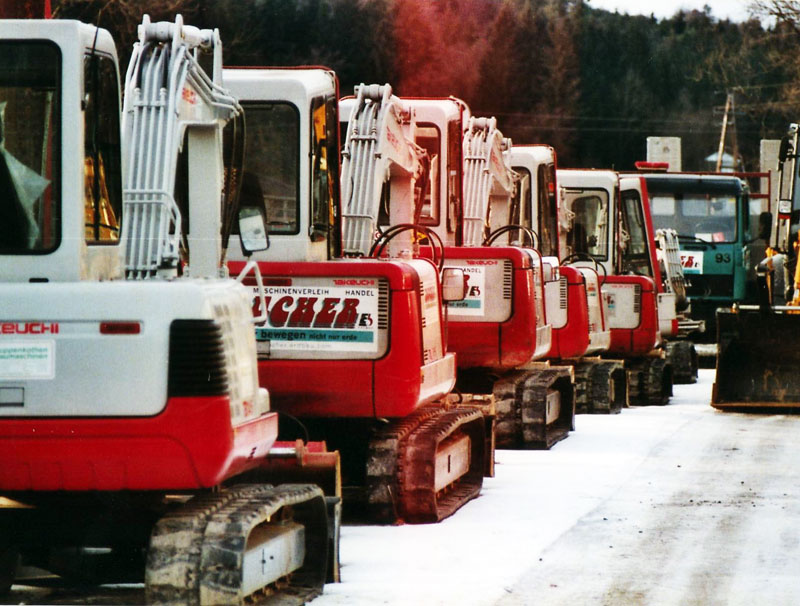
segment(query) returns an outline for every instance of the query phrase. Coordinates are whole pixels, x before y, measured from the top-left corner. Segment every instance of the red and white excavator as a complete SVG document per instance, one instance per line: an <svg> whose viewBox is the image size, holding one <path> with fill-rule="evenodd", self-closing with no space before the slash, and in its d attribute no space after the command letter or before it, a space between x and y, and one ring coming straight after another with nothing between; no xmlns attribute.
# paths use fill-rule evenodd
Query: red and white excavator
<svg viewBox="0 0 800 606"><path fill-rule="evenodd" d="M357 245L363 237L373 242L381 196L413 197L425 174L426 154L403 134L406 117L396 104L372 130L360 130L350 138L359 143L345 151L341 180L342 207L340 211L338 91L336 76L325 68L280 69L225 69L224 83L242 100L249 130L241 205L265 210L272 248L252 255L265 277L267 319L256 327L260 381L270 389L273 408L285 414L287 433L292 427L342 450L345 484L358 488L374 519L414 522L439 521L479 493L485 466L491 461L491 399L478 399L475 406L450 395L455 381L455 357L445 349L443 296L463 297L463 278L458 272L444 271L433 262L399 249L405 234L387 235L371 253ZM392 98L390 91L366 87L359 93L365 98ZM231 241L229 266L237 272L244 258ZM359 204L370 204L374 212L355 210ZM454 286L443 290L442 277Z"/></svg>
<svg viewBox="0 0 800 606"><path fill-rule="evenodd" d="M497 412L496 440L499 447L548 447L568 435L574 420L572 368L551 366L542 359L550 349L551 330L544 312L544 265L538 250L508 245L508 222L516 177L508 165L504 149L507 145L493 119L473 119L465 103L455 98L401 98L401 106L416 125L410 136L431 158L431 180L421 199L391 198L383 224L390 230L398 228L398 221L413 222L416 231L433 243L444 243L444 267L461 270L467 278L465 299L447 304L447 348L455 353L459 371L458 387L462 392L494 395ZM364 100L357 96L340 101L341 120L369 111L379 116L384 110L380 100ZM422 248L421 254L432 254L432 248ZM504 239L506 245L491 245Z"/></svg>
<svg viewBox="0 0 800 606"><path fill-rule="evenodd" d="M605 413L617 413L628 404L627 377L622 361L599 357L610 347L611 334L606 319L607 312L601 292L600 278L597 269L577 262L588 259L581 254L561 257L560 238L564 237L559 228L559 200L555 150L550 146L541 144L525 145L513 144L509 155L512 166L521 177L515 201L512 222L532 230L538 236L545 263L552 266L552 279L545 282L547 319L553 328L552 346L547 358L574 366L576 383L576 408L578 412Z"/></svg>
<svg viewBox="0 0 800 606"><path fill-rule="evenodd" d="M226 276L222 252L236 201L223 187L223 125L241 115L240 104L221 87L221 46L217 32L171 23L151 23L145 17L127 74L124 118L120 129L120 91L115 47L109 32L74 21L0 21L0 87L3 99L0 177L4 194L0 200L0 390L0 590L9 590L19 561L85 581L140 580L144 576L148 603L241 604L253 595L310 599L321 592L337 536L327 522L331 504L314 484L268 485L259 480L260 468L276 466L277 414L270 411L267 390L259 387L249 288ZM255 250L267 246L261 219L241 216L242 240ZM213 73L207 75L199 66L199 54L212 53Z"/></svg>
<svg viewBox="0 0 800 606"><path fill-rule="evenodd" d="M562 202L562 224L565 231L563 255L585 255L588 260L579 262L597 268L601 275L601 291L606 300L611 340L607 355L624 359L628 376L629 400L631 404L666 404L672 393L671 367L663 355L663 338L677 332L677 323L674 294L662 292L660 271L655 252L655 243L646 195L646 186L641 178L624 176L610 170L570 170L558 169L558 177Z"/></svg>

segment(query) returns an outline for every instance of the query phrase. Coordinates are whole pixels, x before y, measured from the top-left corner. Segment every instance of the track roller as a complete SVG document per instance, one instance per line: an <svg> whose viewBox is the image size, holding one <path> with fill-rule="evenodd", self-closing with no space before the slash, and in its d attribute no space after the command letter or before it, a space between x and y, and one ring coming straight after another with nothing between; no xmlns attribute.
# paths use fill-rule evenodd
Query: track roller
<svg viewBox="0 0 800 606"><path fill-rule="evenodd" d="M326 576L328 540L328 524L325 499L320 488L310 485L243 485L217 493L201 495L159 520L152 534L145 576L146 599L148 604L233 605L248 603L302 604L321 593Z"/></svg>
<svg viewBox="0 0 800 606"><path fill-rule="evenodd" d="M394 421L377 432L370 443L367 464L367 500L373 519L386 523L402 522L416 523L437 522L451 515L467 502L479 494L486 464L485 418L479 408L463 406L447 406L444 402L423 407L408 417Z"/></svg>

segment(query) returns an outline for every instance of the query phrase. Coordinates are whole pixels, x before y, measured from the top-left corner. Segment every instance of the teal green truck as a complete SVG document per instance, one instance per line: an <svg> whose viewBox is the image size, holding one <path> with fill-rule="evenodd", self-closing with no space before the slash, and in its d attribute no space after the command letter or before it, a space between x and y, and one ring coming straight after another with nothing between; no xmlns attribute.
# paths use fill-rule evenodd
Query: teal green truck
<svg viewBox="0 0 800 606"><path fill-rule="evenodd" d="M689 285L688 292L691 318L706 321L706 337L712 341L716 334L715 309L755 300L755 286L754 265L763 258L766 244L763 224L767 219L760 217L760 202L751 205L749 190L745 182L736 175L676 173L656 173L645 176L651 205L654 228L673 228L679 235L681 264Z"/></svg>

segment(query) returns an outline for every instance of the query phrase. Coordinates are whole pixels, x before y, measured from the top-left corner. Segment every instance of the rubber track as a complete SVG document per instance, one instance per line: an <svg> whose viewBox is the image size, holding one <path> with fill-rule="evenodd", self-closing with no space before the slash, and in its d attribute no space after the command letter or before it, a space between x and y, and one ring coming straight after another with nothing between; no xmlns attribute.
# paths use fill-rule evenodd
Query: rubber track
<svg viewBox="0 0 800 606"><path fill-rule="evenodd" d="M483 415L476 409L455 408L443 412L422 424L401 445L398 474L399 497L399 510L403 520L414 523L437 522L451 515L467 502L479 495L482 486L484 465L484 426ZM437 493L434 488L435 477L433 461L440 443L446 438L457 433L464 433L470 437L470 464L467 472L451 486Z"/></svg>
<svg viewBox="0 0 800 606"><path fill-rule="evenodd" d="M667 358L672 367L673 378L674 384L693 384L697 382L699 364L698 355L692 342L686 341L674 341L667 343L666 350Z"/></svg>
<svg viewBox="0 0 800 606"><path fill-rule="evenodd" d="M629 400L631 405L666 405L672 395L672 368L668 361L659 357L646 357L633 360L626 360L626 368L628 373L629 393Z"/></svg>
<svg viewBox="0 0 800 606"><path fill-rule="evenodd" d="M628 382L623 360L605 360L597 358L579 360L575 365L576 395L576 412L595 414L615 414L620 412L622 408L628 405Z"/></svg>
<svg viewBox="0 0 800 606"><path fill-rule="evenodd" d="M495 383L493 392L496 400L497 416L497 446L501 448L538 449L549 449L552 445L565 438L574 427L575 405L575 389L569 367L551 367L549 368L510 372ZM561 407L559 417L552 423L546 425L546 395L551 388L557 388L561 393Z"/></svg>
<svg viewBox="0 0 800 606"><path fill-rule="evenodd" d="M575 388L576 413L591 413L592 409L591 396L590 397L591 371L595 360L580 360L575 362L573 366L574 370Z"/></svg>
<svg viewBox="0 0 800 606"><path fill-rule="evenodd" d="M166 516L159 521L152 535L146 574L146 599L149 604L227 605L248 603L263 604L301 604L321 594L326 574L328 533L325 501L321 489L312 485L289 485L275 487L264 485L250 485L235 487L222 493L203 495L192 500L179 510ZM305 526L306 556L304 564L278 589L271 589L250 597L241 595L242 559L247 539L253 528L268 521L283 508L283 512Z"/></svg>
<svg viewBox="0 0 800 606"><path fill-rule="evenodd" d="M482 414L474 408L445 407L438 403L422 407L409 416L392 422L375 434L370 443L367 464L367 503L373 520L382 523L408 522L413 523L436 522L450 515L478 494L481 488L484 468L484 430L485 422ZM439 444L444 438L460 430L466 431L471 439L471 462L469 471L441 495L434 494L432 480L434 455Z"/></svg>

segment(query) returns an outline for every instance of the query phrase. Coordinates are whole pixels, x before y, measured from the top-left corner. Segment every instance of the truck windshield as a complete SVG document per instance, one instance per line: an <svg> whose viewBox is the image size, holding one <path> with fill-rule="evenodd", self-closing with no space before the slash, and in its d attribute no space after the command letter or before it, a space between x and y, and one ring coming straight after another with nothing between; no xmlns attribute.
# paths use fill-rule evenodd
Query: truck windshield
<svg viewBox="0 0 800 606"><path fill-rule="evenodd" d="M0 41L0 254L18 254L47 253L56 249L60 241L60 102L60 51L55 44L45 41Z"/></svg>
<svg viewBox="0 0 800 606"><path fill-rule="evenodd" d="M690 193L673 194L659 193L651 195L653 222L655 228L673 228L681 236L719 243L735 241L737 236L736 230L737 222L737 196L725 194L712 194Z"/></svg>
<svg viewBox="0 0 800 606"><path fill-rule="evenodd" d="M244 169L239 206L264 208L269 234L299 234L299 167L300 117L296 106L284 102L244 104L247 130Z"/></svg>

